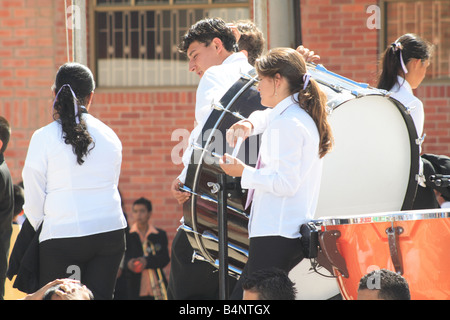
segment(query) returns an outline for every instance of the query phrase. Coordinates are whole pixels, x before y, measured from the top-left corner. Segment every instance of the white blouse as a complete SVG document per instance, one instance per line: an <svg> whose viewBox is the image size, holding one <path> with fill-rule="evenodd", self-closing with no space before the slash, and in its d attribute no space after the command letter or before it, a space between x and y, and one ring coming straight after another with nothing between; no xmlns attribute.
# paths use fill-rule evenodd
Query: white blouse
<svg viewBox="0 0 450 320"><path fill-rule="evenodd" d="M249 237L270 236L278 235L288 238L296 238L300 237L299 229L302 224L313 219L318 200L323 162L319 155L319 134L315 123L308 113L293 101L293 95L280 102L274 109L269 109L252 113L248 120L254 125L254 135L262 132L260 149L261 169L245 168L241 180L242 187L246 189L255 189L252 204L249 223Z"/></svg>
<svg viewBox="0 0 450 320"><path fill-rule="evenodd" d="M409 110L415 126L418 138L422 138L423 134L425 118L424 106L421 100L414 96L412 88L408 81L402 77L398 76L398 81L390 91L391 93L391 97L397 100L403 104L403 106ZM423 162L419 160L419 179L418 184L425 188L425 179L423 175ZM422 146L419 146L419 155L422 151Z"/></svg>
<svg viewBox="0 0 450 320"><path fill-rule="evenodd" d="M421 138L423 134L425 115L423 103L418 98L414 96L413 91L407 80L399 76L398 77L398 81L390 91L392 97L402 103L406 108L410 110L412 118L414 122L418 137Z"/></svg>
<svg viewBox="0 0 450 320"><path fill-rule="evenodd" d="M121 199L118 190L118 185L122 159L122 144L113 130L91 115L83 114L88 130L94 140L95 146L84 159L82 166L78 164L71 145L66 145L62 137L62 128L59 122L55 121L44 127L37 130L32 136L22 174L24 185L25 196L24 213L36 231L43 221L40 241L57 238L79 237L122 229L126 227L126 223L121 206Z"/></svg>

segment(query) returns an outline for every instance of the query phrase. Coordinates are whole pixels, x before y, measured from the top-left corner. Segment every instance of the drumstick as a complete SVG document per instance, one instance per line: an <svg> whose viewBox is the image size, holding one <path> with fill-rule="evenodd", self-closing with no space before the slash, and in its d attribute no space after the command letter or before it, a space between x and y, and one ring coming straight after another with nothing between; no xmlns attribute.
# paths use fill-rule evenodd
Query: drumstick
<svg viewBox="0 0 450 320"><path fill-rule="evenodd" d="M240 148L244 140L242 137L239 137L237 140L236 145L233 151L232 156L232 157L236 158Z"/></svg>

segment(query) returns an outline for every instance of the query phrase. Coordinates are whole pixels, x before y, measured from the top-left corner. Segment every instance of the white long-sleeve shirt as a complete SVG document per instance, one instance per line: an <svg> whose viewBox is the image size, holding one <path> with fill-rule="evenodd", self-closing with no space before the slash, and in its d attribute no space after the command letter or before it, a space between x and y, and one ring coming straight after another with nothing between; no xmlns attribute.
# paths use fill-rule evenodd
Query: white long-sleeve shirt
<svg viewBox="0 0 450 320"><path fill-rule="evenodd" d="M246 189L255 189L252 204L249 223L249 237L270 236L278 235L288 238L296 238L300 237L299 229L302 224L313 219L318 200L323 162L319 155L319 134L315 123L308 113L295 103L292 95L281 102L273 109L269 109L252 113L248 120L254 125L254 135L262 132L260 149L261 169L249 168L244 169L241 181L242 187Z"/></svg>
<svg viewBox="0 0 450 320"><path fill-rule="evenodd" d="M22 174L24 183L25 198L24 211L31 224L36 230L43 221L43 225L40 237L40 241L57 238L79 237L122 229L126 227L126 221L123 214L118 186L122 157L122 145L114 131L90 114L83 114L88 130L96 145L84 159L85 163L79 165L70 145L65 144L62 135L62 128L59 122L55 121L35 132L32 136Z"/></svg>
<svg viewBox="0 0 450 320"><path fill-rule="evenodd" d="M195 115L196 125L189 137L189 144L183 155L182 160L184 167L178 178L183 184L185 182L188 166L191 160L193 149L191 145L197 141L202 131L203 126L207 121L212 111L211 105L213 101L218 102L236 81L240 79L242 73L247 73L253 68L248 62L247 57L241 52L230 55L221 65L211 67L205 72L200 81L197 89L196 96Z"/></svg>
<svg viewBox="0 0 450 320"><path fill-rule="evenodd" d="M411 113L411 116L414 122L418 137L421 138L423 134L425 117L424 107L422 102L418 98L414 96L413 91L410 84L402 77L398 76L398 81L390 91L392 97L402 103L405 107L409 109Z"/></svg>
<svg viewBox="0 0 450 320"><path fill-rule="evenodd" d="M397 100L402 103L404 107L410 110L410 114L412 118L417 132L418 138L422 138L423 134L425 118L424 106L421 100L414 96L412 88L408 81L402 77L398 76L398 81L390 91L391 93L391 97ZM419 163L419 185L425 188L425 179L423 176L423 163L421 160ZM422 150L421 146L419 146L419 155Z"/></svg>

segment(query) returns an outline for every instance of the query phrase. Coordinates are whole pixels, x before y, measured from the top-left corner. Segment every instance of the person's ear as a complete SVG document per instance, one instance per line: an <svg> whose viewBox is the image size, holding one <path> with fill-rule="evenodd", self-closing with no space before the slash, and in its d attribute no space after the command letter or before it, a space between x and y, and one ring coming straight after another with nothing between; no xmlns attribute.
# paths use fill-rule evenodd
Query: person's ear
<svg viewBox="0 0 450 320"><path fill-rule="evenodd" d="M212 40L212 45L214 45L217 52L218 53L220 53L223 49L223 43L221 39L217 38L217 37Z"/></svg>
<svg viewBox="0 0 450 320"><path fill-rule="evenodd" d="M0 141L0 150L1 150L3 146L3 142L1 139Z"/></svg>

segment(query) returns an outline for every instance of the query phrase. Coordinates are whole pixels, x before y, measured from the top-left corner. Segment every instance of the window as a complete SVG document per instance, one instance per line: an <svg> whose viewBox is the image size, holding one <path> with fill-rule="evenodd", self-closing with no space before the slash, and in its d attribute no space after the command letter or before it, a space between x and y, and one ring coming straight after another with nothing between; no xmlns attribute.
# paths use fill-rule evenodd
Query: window
<svg viewBox="0 0 450 320"><path fill-rule="evenodd" d="M435 45L430 67L428 69L426 79L433 80L450 80L450 1L426 0L422 1L385 1L385 23L386 31L383 50L400 36L406 33L415 33Z"/></svg>
<svg viewBox="0 0 450 320"><path fill-rule="evenodd" d="M94 26L95 58L97 83L99 87L137 87L160 86L183 86L196 85L199 80L197 76L189 72L186 57L178 52L177 47L182 37L192 24L206 17L220 17L226 21L232 21L250 18L250 0L96 0L93 9Z"/></svg>

